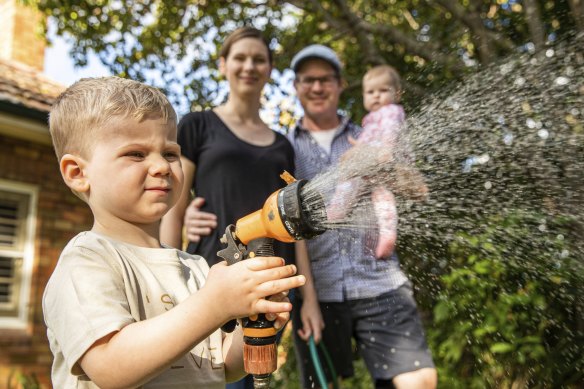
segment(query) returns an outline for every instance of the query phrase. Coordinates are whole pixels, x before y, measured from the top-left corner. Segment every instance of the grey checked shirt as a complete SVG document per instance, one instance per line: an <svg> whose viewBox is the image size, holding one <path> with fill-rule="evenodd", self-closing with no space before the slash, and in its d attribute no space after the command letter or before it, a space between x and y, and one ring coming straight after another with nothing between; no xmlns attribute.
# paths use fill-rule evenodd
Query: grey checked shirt
<svg viewBox="0 0 584 389"><path fill-rule="evenodd" d="M374 297L398 288L408 280L401 270L396 254L390 258L382 260L375 259L372 235L374 231L335 229L307 241L307 246L316 290L320 302L336 302ZM288 135L295 151L296 178L310 180L319 174L337 163L341 155L351 147L347 136L357 138L362 129L346 118L342 118L342 123L337 130L332 143L330 154L320 147L309 131L300 126L301 120Z"/></svg>

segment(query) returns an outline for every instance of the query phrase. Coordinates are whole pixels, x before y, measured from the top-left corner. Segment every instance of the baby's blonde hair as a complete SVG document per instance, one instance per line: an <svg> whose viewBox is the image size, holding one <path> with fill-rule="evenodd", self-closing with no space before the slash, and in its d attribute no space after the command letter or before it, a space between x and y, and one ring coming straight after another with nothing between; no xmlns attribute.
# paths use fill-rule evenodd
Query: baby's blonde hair
<svg viewBox="0 0 584 389"><path fill-rule="evenodd" d="M91 145L98 135L98 131L106 125L113 118L131 118L141 121L147 118L161 118L171 125L176 125L176 114L172 106L164 94L158 89L136 81L115 77L103 77L99 78L85 78L78 81L65 90L56 100L51 109L49 117L49 128L57 157L59 161L63 155L69 153L87 156Z"/></svg>
<svg viewBox="0 0 584 389"><path fill-rule="evenodd" d="M364 87L366 81L374 77L380 76L385 74L389 76L392 85L396 91L396 93L401 93L402 89L401 83L401 79L396 69L389 65L383 64L385 65L379 65L372 68L367 71L363 77L362 83Z"/></svg>

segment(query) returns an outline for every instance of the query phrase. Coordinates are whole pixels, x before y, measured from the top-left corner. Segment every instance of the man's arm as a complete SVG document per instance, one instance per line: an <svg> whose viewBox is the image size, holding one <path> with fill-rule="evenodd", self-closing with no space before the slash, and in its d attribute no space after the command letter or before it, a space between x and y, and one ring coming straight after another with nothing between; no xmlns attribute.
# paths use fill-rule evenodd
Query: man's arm
<svg viewBox="0 0 584 389"><path fill-rule="evenodd" d="M320 342L322 335L322 331L324 328L324 324L312 275L311 266L305 241L299 241L295 243L296 255L296 263L298 270L298 274L304 275L306 279L306 283L300 289L303 301L301 312L302 328L298 329L298 334L303 339L307 341L312 334L316 343Z"/></svg>

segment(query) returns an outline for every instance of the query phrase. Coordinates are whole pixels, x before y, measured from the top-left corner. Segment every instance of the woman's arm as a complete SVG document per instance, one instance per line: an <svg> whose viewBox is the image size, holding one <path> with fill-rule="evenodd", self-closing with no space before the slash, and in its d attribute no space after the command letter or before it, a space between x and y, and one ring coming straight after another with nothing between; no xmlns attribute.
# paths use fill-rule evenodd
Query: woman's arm
<svg viewBox="0 0 584 389"><path fill-rule="evenodd" d="M182 249L182 234L185 211L191 199L191 195L190 191L194 183L195 165L192 161L184 157L181 157L182 168L184 176L184 180L183 187L181 191L181 195L177 203L162 219L160 231L160 238L161 242L175 248Z"/></svg>

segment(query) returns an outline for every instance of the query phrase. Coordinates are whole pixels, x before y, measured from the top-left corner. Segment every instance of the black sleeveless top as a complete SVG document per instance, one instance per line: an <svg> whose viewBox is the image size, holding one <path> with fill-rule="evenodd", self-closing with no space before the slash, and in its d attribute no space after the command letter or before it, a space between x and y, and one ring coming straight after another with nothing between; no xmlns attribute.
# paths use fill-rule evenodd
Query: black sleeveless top
<svg viewBox="0 0 584 389"><path fill-rule="evenodd" d="M250 144L238 138L212 110L189 113L182 118L178 125L178 142L181 147L182 155L195 163L194 191L196 196L205 198L205 204L200 210L216 214L218 227L208 236L204 237L198 243L190 242L187 248L188 253L202 255L212 265L221 260L216 254L223 246L219 240L228 225L233 224L240 218L261 208L270 194L286 185L279 176L285 170L293 174L294 168L294 151L286 137L277 132L275 142L268 146L258 146ZM275 243L274 247L277 256L283 257L287 263L294 263L293 244Z"/></svg>

